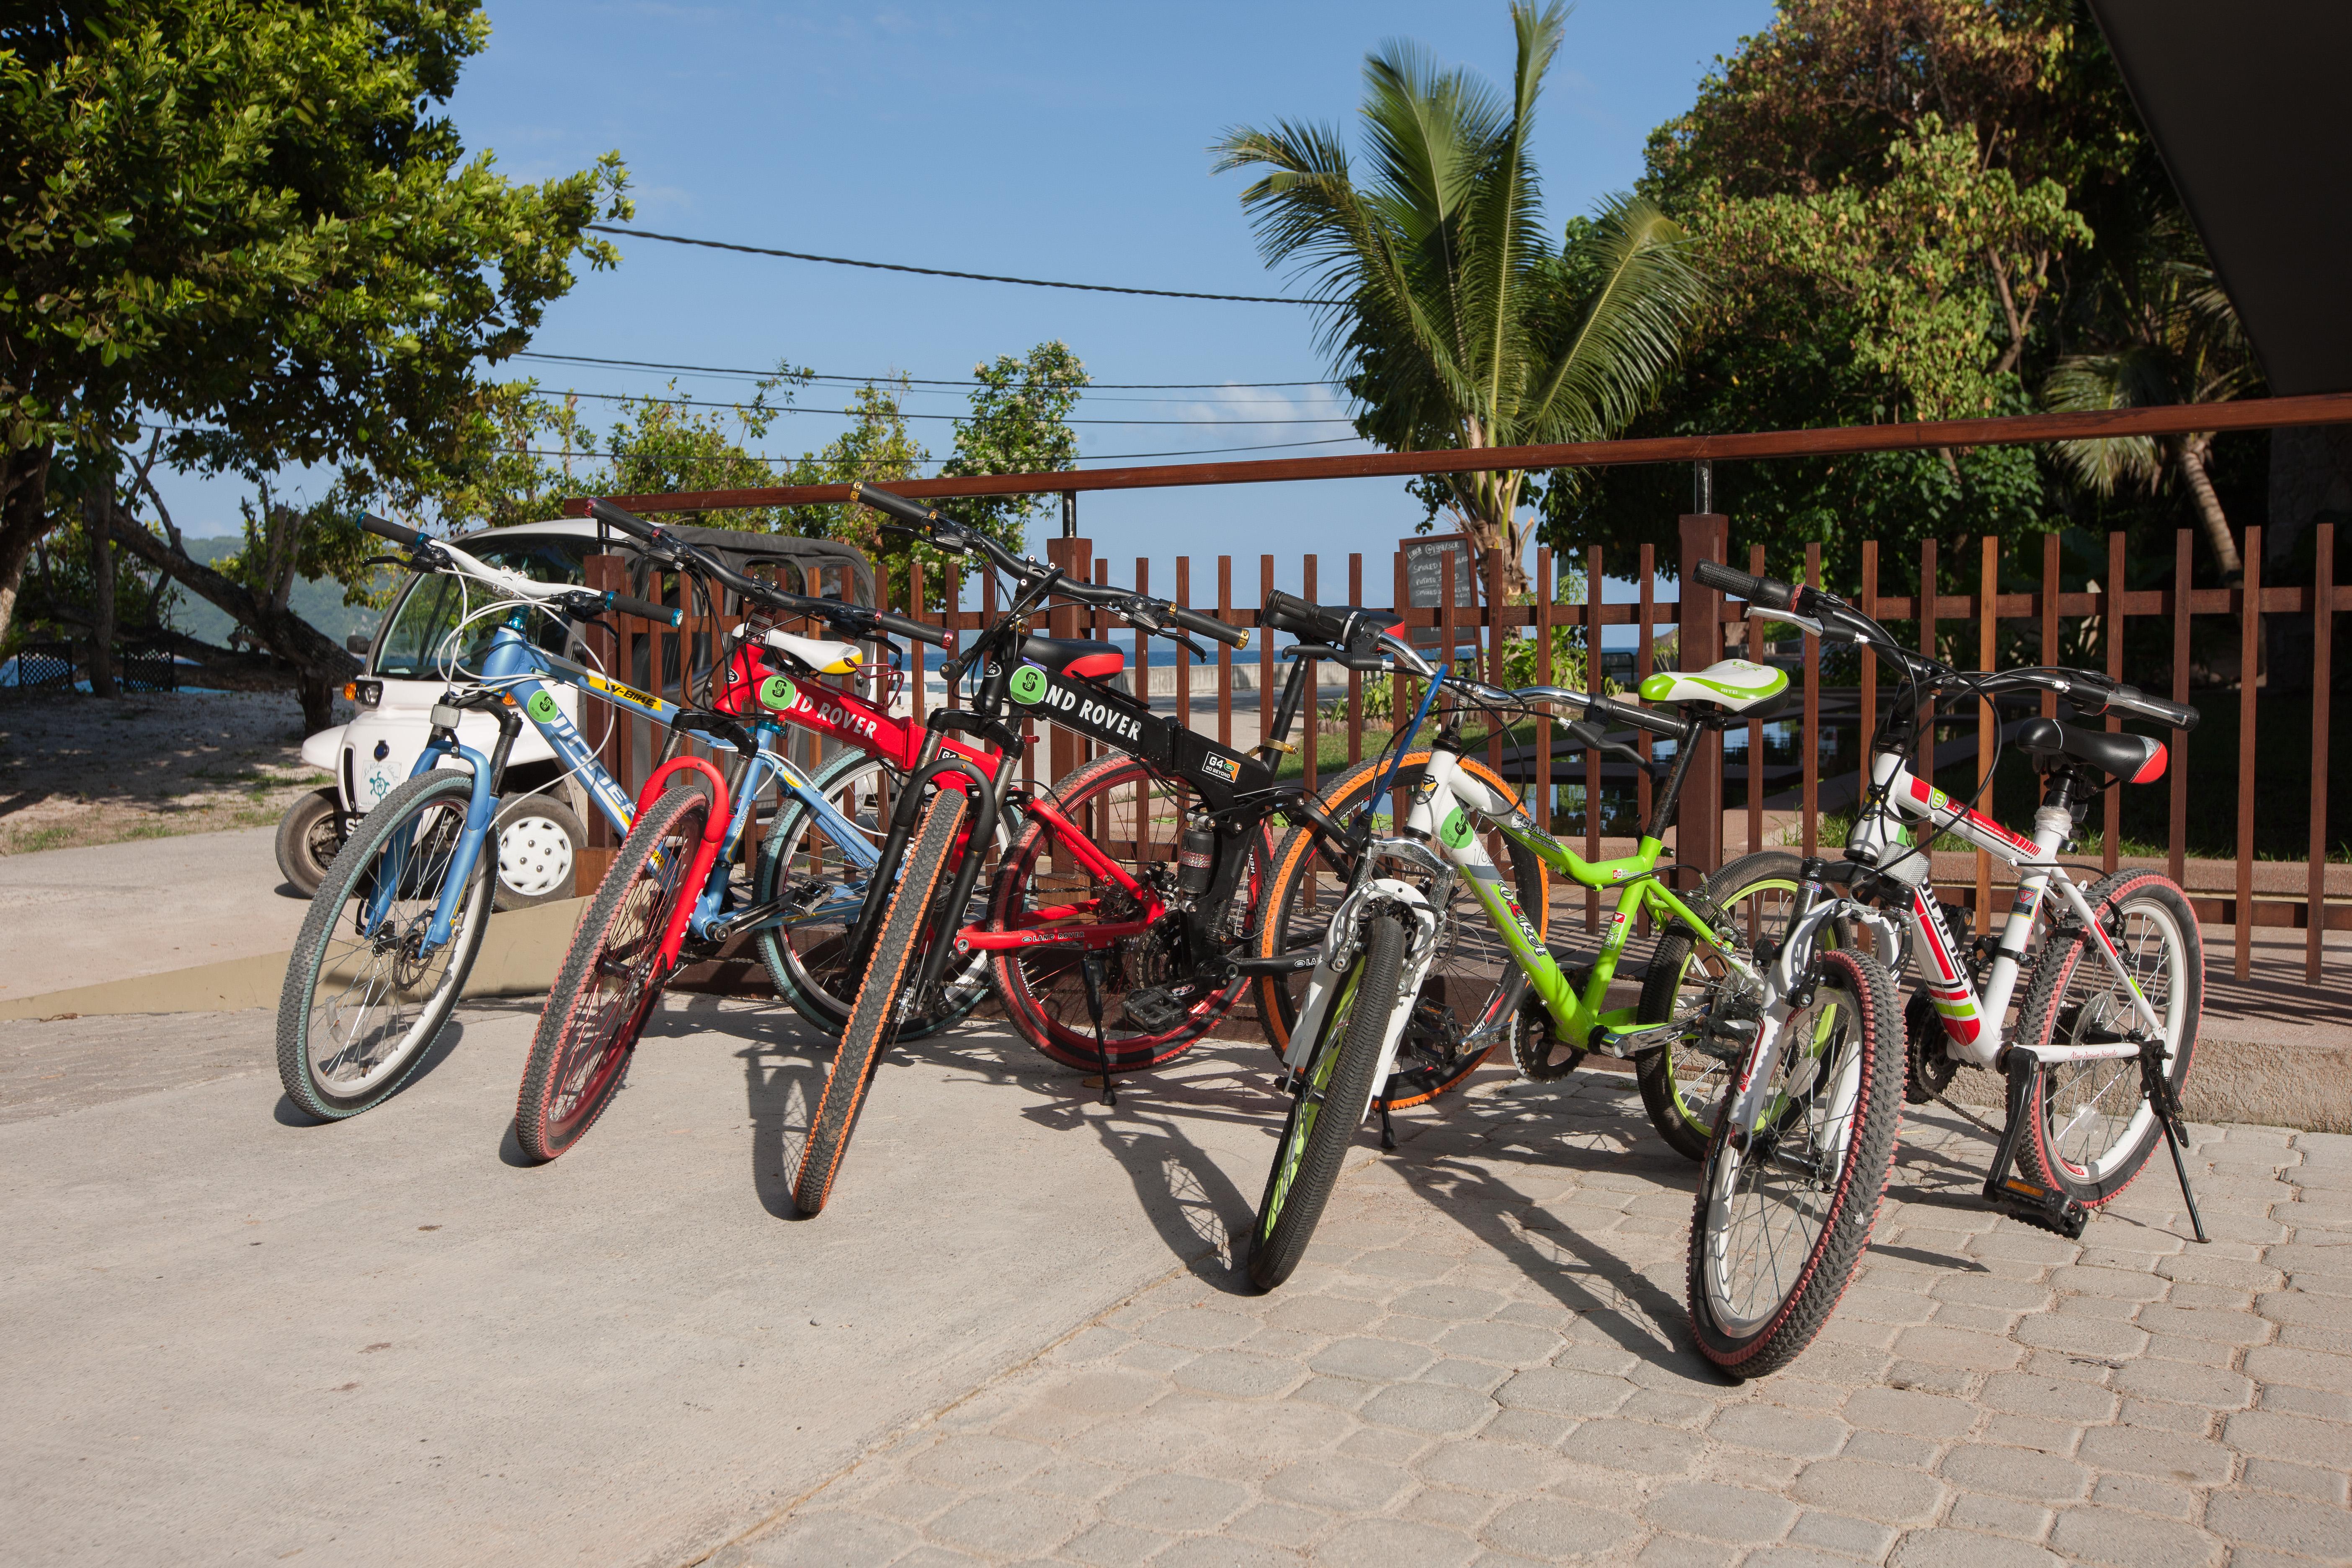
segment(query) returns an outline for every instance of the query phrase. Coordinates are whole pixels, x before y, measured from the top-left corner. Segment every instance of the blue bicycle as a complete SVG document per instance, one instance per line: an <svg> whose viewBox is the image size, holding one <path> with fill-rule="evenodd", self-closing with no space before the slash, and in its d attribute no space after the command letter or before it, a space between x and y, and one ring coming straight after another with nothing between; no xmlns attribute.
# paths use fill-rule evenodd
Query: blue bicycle
<svg viewBox="0 0 2352 1568"><path fill-rule="evenodd" d="M838 924L861 902L866 875L878 859L877 757L849 751L812 777L791 763L779 744L801 682L856 670L863 656L855 645L796 637L773 627L774 618L808 616L864 642L893 634L940 644L944 632L860 605L790 595L736 573L685 542L663 537L650 552L673 570L732 590L752 613L732 639L770 676L740 713L671 702L542 647L530 634L544 616L581 624L610 610L677 626L682 612L641 599L523 577L399 525L370 517L364 528L404 547L409 566L452 574L488 595L460 614L438 655L448 689L433 710L431 737L408 778L366 815L330 865L291 955L278 1019L278 1070L289 1099L321 1120L352 1117L387 1100L425 1058L445 1026L482 946L491 908L494 854L486 852L508 755L525 721L534 725L625 840L614 867L651 868L675 884L690 863L705 873L685 914L682 934L705 948L740 932L764 931L790 961L789 935ZM659 768L635 798L604 768L550 688L574 687L619 711L733 751L732 778L699 759L677 758ZM607 941L590 984L620 982L637 1027L670 973L647 952L617 953ZM758 889L735 884L728 855L772 789L779 809ZM467 710L491 715L499 733L488 755L458 741L457 722ZM982 975L945 1000L967 1012L985 988ZM821 978L787 963L779 970L821 989ZM673 939L666 959L674 967L682 943Z"/></svg>

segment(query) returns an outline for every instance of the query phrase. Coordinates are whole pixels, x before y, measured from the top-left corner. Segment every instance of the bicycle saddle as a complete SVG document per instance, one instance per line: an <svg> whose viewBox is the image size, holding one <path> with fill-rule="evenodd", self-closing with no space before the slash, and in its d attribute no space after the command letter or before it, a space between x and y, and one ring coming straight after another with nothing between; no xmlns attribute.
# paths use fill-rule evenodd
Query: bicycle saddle
<svg viewBox="0 0 2352 1568"><path fill-rule="evenodd" d="M814 671L824 674L853 674L861 668L863 656L856 645L849 642L810 638L771 628L764 633L764 646L797 658Z"/></svg>
<svg viewBox="0 0 2352 1568"><path fill-rule="evenodd" d="M1024 639L1019 651L1021 658L1042 666L1054 673L1091 679L1102 679L1118 675L1125 668L1126 656L1122 649L1111 642L1079 638L1055 638L1030 635Z"/></svg>
<svg viewBox="0 0 2352 1568"><path fill-rule="evenodd" d="M1745 711L1780 697L1790 685L1786 671L1741 659L1732 658L1718 661L1697 672L1661 671L1643 679L1637 690L1646 701L1673 704L1700 702L1718 704L1734 712Z"/></svg>
<svg viewBox="0 0 2352 1568"><path fill-rule="evenodd" d="M2013 742L2033 758L2038 767L2046 771L2063 758L2084 763L2130 784L2152 782L2163 774L2168 760L2166 744L2149 736L2076 728L2048 718L2036 717L2021 723Z"/></svg>

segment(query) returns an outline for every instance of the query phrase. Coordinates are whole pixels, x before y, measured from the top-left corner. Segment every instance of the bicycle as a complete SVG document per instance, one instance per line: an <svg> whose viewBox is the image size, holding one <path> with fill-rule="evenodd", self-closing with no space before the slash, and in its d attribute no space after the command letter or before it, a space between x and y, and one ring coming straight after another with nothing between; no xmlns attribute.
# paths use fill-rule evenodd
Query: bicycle
<svg viewBox="0 0 2352 1568"><path fill-rule="evenodd" d="M1739 933L1701 898L1676 894L1661 873L1662 838L1703 732L1779 697L1784 674L1736 659L1659 684L1656 700L1688 710L1676 715L1557 687L1496 689L1433 667L1397 637L1381 638L1398 667L1428 681L1411 734L1444 691L1493 714L1552 705L1579 713L1570 730L1588 745L1606 745L1603 725L1641 729L1675 741L1675 757L1634 856L1590 864L1458 767L1463 744L1455 716L1444 719L1422 780L1391 835L1372 841L1325 935L1283 1066L1292 1102L1253 1227L1247 1271L1257 1289L1275 1289L1292 1274L1328 1200L1342 1161L1414 1015L1428 961L1444 939L1445 892L1460 881L1508 950L1514 965L1480 1014L1513 1040L1514 1055L1556 1078L1593 1052L1632 1057L1679 1031L1743 1060L1738 1094L1726 1123L1742 1128L1735 1164L1801 1171L1823 1197L1791 1279L1769 1268L1777 1255L1729 1249L1721 1226L1693 1237L1726 1261L1717 1273L1743 1310L1707 1353L1750 1376L1784 1363L1817 1334L1861 1255L1894 1154L1901 1064L1885 1044L1893 1021L1893 983L1877 956L1818 942L1814 934L1832 919L1887 925L1875 912L1813 895L1769 962L1750 956ZM1750 1015L1648 1024L1604 1003L1636 915L1674 922L1752 986L1759 1004ZM1478 831L1482 823L1575 883L1618 895L1599 951L1570 977L1501 882Z"/></svg>
<svg viewBox="0 0 2352 1568"><path fill-rule="evenodd" d="M971 710L933 714L934 724L982 730L1024 707L1111 749L1039 795L1003 790L968 771L928 804L903 797L883 864L905 854L904 876L877 875L891 901L868 903L851 948L877 954L814 1119L795 1183L795 1203L804 1214L822 1212L866 1087L893 1031L889 999L912 968L918 984L948 947L992 958L997 992L1017 1030L1056 1062L1097 1074L1104 1103L1116 1105L1116 1074L1163 1063L1190 1046L1232 1009L1252 977L1285 973L1312 962L1312 954L1254 952L1276 817L1347 875L1356 850L1303 785L1274 784L1272 768L1302 707L1311 664L1321 659L1376 668L1379 616L1357 606L1326 607L1276 592L1264 607L1267 628L1311 638L1284 651L1292 669L1255 755L1218 744L1106 684L1123 669L1125 655L1112 643L1024 636L1020 621L1055 594L1111 611L1147 635L1170 637L1203 658L1186 629L1244 647L1248 634L1212 617L1119 588L1064 581L1054 568L1021 559L935 510L863 484L855 498L920 531L943 552L977 553L1016 583L1008 609L950 669L982 673ZM942 911L963 908L979 868L961 860L956 826L967 808L1018 825L995 879L986 923L955 926ZM950 866L958 872L946 895L937 892Z"/></svg>
<svg viewBox="0 0 2352 1568"><path fill-rule="evenodd" d="M1895 913L1920 979L1906 1016L1906 1099L1946 1103L1942 1093L1962 1066L2004 1073L2006 1118L1982 1191L1988 1202L2020 1219L2073 1238L2138 1175L2159 1136L2166 1140L2197 1239L2207 1239L2184 1163L2187 1135L2179 1097L2193 1061L2204 984L2201 931L2184 892L2158 873L2127 868L2080 887L2061 859L2094 800L2111 780L2147 784L2163 774L2168 749L2153 737L2085 730L2038 716L2022 722L2016 744L2032 759L2044 784L2031 837L2016 833L1910 771L1919 719L1948 689L1987 700L2013 690L2052 691L2085 717L2126 713L2187 731L2199 712L2091 672L2045 667L1970 676L1899 646L1882 626L1832 595L1703 563L1697 580L1751 602L1750 616L1790 623L1831 643L1859 644L1896 668L1905 685L1872 742L1871 783L1841 862L1802 861L1800 873L1842 884L1851 900ZM2007 918L1991 936L1969 941L1961 911L1937 900L1928 847L1946 833L2015 868L2019 885ZM1662 945L1654 1014L1718 1008L1738 984L1666 963ZM1768 854L1726 866L1710 883L1710 895L1728 910L1770 881ZM1712 1112L1681 1111L1703 1126ZM1922 824L1915 842L1905 819Z"/></svg>
<svg viewBox="0 0 2352 1568"><path fill-rule="evenodd" d="M407 565L451 573L492 590L490 602L461 616L444 645L450 686L410 777L368 814L334 859L295 945L280 1002L278 1037L279 1075L290 1100L314 1116L333 1121L365 1111L394 1093L438 1039L478 952L488 920L488 858L483 852L508 754L524 722L534 724L597 806L623 832L631 831L657 784L689 765L681 759L634 799L603 768L547 688L566 684L679 733L698 732L736 747L742 759L730 813L725 782L709 763L691 764L707 777L729 843L744 829L752 805L772 778L840 863L854 868L873 863L871 838L827 798L859 759L846 756L812 779L773 747L791 702L745 723L726 713L681 707L541 648L526 634L534 613L581 622L611 609L676 626L682 612L646 601L522 577L396 524L371 518L363 526L404 548ZM867 638L912 627L931 641L944 634L857 606L782 594L750 578L728 584L777 612L812 615ZM698 935L715 940L730 898L722 869L711 875L689 917ZM857 649L773 634L768 651L789 661L796 647L824 666L854 664ZM467 708L492 714L499 737L488 756L458 743L455 726ZM478 671L460 669L468 628L493 622ZM733 574L689 552L677 558L693 568ZM550 1157L562 1147L541 1142L536 1152Z"/></svg>

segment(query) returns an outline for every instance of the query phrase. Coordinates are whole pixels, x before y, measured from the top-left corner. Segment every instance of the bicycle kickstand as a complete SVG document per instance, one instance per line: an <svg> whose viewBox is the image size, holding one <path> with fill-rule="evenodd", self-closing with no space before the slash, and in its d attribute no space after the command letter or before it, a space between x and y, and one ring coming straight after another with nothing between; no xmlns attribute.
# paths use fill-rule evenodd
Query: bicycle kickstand
<svg viewBox="0 0 2352 1568"><path fill-rule="evenodd" d="M1090 951L1082 957L1081 967L1088 1010L1094 1031L1102 1094L1099 1104L1114 1108L1118 1105L1116 1091L1109 1066L1103 1021L1104 1007L1101 988L1101 960L1099 954Z"/></svg>
<svg viewBox="0 0 2352 1568"><path fill-rule="evenodd" d="M1393 1134L1389 1104L1384 1097L1379 1103L1381 1121L1381 1148L1385 1152L1393 1152L1397 1146Z"/></svg>
<svg viewBox="0 0 2352 1568"><path fill-rule="evenodd" d="M2185 1161L2188 1140L2183 1111L2174 1088L2164 1070L2161 1041L2142 1041L2140 1061L2145 1092L2162 1126L2197 1242L2204 1244L2210 1241L2192 1192Z"/></svg>

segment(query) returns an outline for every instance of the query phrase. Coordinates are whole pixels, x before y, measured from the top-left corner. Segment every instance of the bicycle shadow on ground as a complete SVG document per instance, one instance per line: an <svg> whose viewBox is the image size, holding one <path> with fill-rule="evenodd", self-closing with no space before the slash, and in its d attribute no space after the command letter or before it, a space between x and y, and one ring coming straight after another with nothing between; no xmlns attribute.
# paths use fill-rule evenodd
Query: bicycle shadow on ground
<svg viewBox="0 0 2352 1568"><path fill-rule="evenodd" d="M1636 1099L1595 1076L1554 1086L1511 1082L1478 1093L1476 1081L1433 1103L1436 1110L1399 1119L1399 1151L1388 1156L1409 1193L1438 1210L1612 1343L1679 1379L1719 1387L1730 1381L1688 1344L1685 1303L1602 1237L1589 1235L1513 1184L1513 1172L1595 1173L1635 1170L1662 1181L1680 1197L1694 1190L1696 1167L1656 1140Z"/></svg>
<svg viewBox="0 0 2352 1568"><path fill-rule="evenodd" d="M457 1051L467 1035L465 1011L517 1012L517 1007L499 1005L498 999L485 999L480 1002L467 1001L451 1017L420 1059L397 1088L372 1110L392 1103L418 1087ZM313 1118L282 1091L273 1110L273 1120L281 1126L303 1128L329 1125L333 1119Z"/></svg>

